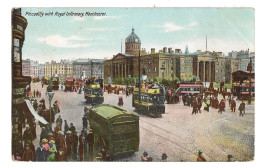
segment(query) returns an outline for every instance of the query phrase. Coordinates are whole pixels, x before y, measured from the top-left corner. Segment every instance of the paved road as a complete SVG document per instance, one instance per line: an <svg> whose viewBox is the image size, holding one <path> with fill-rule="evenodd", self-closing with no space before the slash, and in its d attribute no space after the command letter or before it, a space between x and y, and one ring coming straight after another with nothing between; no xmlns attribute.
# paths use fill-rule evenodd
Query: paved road
<svg viewBox="0 0 260 168"><path fill-rule="evenodd" d="M246 115L243 117L239 117L238 112L232 113L229 108L226 108L226 112L219 114L216 109L210 108L210 112L202 111L202 113L195 115L191 115L192 108L178 104L166 104L166 112L162 118L151 118L146 116L140 115L140 140L139 151L132 155L124 158L118 159L118 161L140 161L143 152L147 151L154 161L160 161L162 153L166 153L168 157L167 161L196 161L197 155L197 151L200 149L204 151L205 158L209 161L227 161L227 154L232 154L236 160L243 161L253 160L254 156L254 105L246 105ZM84 96L75 92L65 92L60 90L56 91L52 102L59 100L61 104L60 107L61 111L60 115L70 123L72 122L78 130L82 130L82 117L85 104ZM117 105L119 95L109 94L105 93L105 104L112 104ZM126 98L123 94L124 102L123 108L133 112L135 112L131 102L132 96ZM32 84L32 89L36 88L41 90L43 94L46 90L46 84L42 90L40 84ZM37 128L38 134L40 133L39 127ZM236 102L238 107L240 102Z"/></svg>

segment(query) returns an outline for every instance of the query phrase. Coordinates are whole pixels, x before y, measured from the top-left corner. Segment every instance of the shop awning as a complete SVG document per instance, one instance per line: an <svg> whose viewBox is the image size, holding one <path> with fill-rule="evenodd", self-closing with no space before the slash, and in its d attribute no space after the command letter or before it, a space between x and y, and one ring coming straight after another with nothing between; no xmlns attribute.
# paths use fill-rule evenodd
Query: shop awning
<svg viewBox="0 0 260 168"><path fill-rule="evenodd" d="M32 105L29 100L25 100L26 103L28 108L29 108L29 109L31 113L35 118L37 120L44 124L48 124L48 122L42 117L37 114L37 113L34 109Z"/></svg>

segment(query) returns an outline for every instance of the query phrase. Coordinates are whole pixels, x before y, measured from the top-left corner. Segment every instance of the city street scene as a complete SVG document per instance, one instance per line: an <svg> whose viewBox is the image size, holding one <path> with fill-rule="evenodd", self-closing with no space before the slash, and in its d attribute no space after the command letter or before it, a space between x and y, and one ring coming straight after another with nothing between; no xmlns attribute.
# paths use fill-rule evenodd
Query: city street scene
<svg viewBox="0 0 260 168"><path fill-rule="evenodd" d="M88 8L12 8L12 148L12 161L49 162L53 161L84 162L197 162L237 162L254 161L255 153L255 50L255 16L253 8Z"/></svg>

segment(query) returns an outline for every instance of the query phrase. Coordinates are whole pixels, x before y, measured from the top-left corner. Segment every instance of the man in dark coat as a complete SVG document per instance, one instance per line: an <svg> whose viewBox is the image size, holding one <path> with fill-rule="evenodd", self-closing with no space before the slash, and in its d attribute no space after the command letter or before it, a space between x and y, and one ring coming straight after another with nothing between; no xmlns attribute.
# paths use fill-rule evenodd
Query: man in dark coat
<svg viewBox="0 0 260 168"><path fill-rule="evenodd" d="M36 98L33 103L33 107L35 111L37 111L38 105Z"/></svg>
<svg viewBox="0 0 260 168"><path fill-rule="evenodd" d="M68 130L69 132L69 127L67 121L68 120L64 120L65 124L64 125L64 137L66 134Z"/></svg>
<svg viewBox="0 0 260 168"><path fill-rule="evenodd" d="M235 102L234 97L231 102L231 111L234 112L236 111L236 100Z"/></svg>
<svg viewBox="0 0 260 168"><path fill-rule="evenodd" d="M76 129L74 125L72 124L74 123L70 123L70 125L69 132L70 130L73 135Z"/></svg>
<svg viewBox="0 0 260 168"><path fill-rule="evenodd" d="M93 152L94 138L94 134L93 134L91 129L90 128L88 135L87 136L87 140L89 148L89 151L90 153Z"/></svg>
<svg viewBox="0 0 260 168"><path fill-rule="evenodd" d="M56 124L60 126L61 128L63 120L62 119L60 114L59 116L56 120Z"/></svg>
<svg viewBox="0 0 260 168"><path fill-rule="evenodd" d="M48 138L48 134L45 127L42 127L42 129L40 137L40 141L41 143L43 139L47 139Z"/></svg>
<svg viewBox="0 0 260 168"><path fill-rule="evenodd" d="M54 140L56 140L57 150L60 151L58 150L66 152L66 146L65 139L62 133L62 131L59 131L58 134L57 138Z"/></svg>
<svg viewBox="0 0 260 168"><path fill-rule="evenodd" d="M24 131L23 136L24 145L26 145L27 142L29 144L32 143L33 137L33 135L30 128L28 127L30 126L26 126L26 130Z"/></svg>
<svg viewBox="0 0 260 168"><path fill-rule="evenodd" d="M41 141L40 145L41 146L37 148L35 155L35 160L38 161L46 161L47 156L47 152L44 147L44 145Z"/></svg>
<svg viewBox="0 0 260 168"><path fill-rule="evenodd" d="M82 118L83 125L83 129L87 129L88 125L88 119L86 114L84 114L84 116Z"/></svg>
<svg viewBox="0 0 260 168"><path fill-rule="evenodd" d="M196 115L197 111L197 102L195 97L193 100L193 101L192 105L193 103L193 107L192 114L194 114L195 113Z"/></svg>
<svg viewBox="0 0 260 168"><path fill-rule="evenodd" d="M238 110L240 111L239 116L242 116L243 117L245 113L245 104L242 100L242 102L239 107Z"/></svg>

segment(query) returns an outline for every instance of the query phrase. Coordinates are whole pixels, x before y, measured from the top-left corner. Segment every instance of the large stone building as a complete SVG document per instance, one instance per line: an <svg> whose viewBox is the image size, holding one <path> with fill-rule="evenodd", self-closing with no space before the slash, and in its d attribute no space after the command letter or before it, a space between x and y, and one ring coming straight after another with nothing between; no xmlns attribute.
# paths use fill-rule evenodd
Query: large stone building
<svg viewBox="0 0 260 168"><path fill-rule="evenodd" d="M104 74L104 60L102 59L78 59L74 61L73 62L73 77L76 78L86 78L92 76L96 76L98 78L102 78L103 80Z"/></svg>
<svg viewBox="0 0 260 168"><path fill-rule="evenodd" d="M31 62L30 59L25 59L27 60L22 60L22 75L25 76L30 76L30 70L31 72L30 63Z"/></svg>
<svg viewBox="0 0 260 168"><path fill-rule="evenodd" d="M47 79L51 77L59 77L61 81L62 80L65 80L66 78L73 77L73 61L66 60L62 60L59 62L54 61L48 62L46 62L45 67L45 75L44 75Z"/></svg>
<svg viewBox="0 0 260 168"><path fill-rule="evenodd" d="M204 52L198 51L190 54L187 46L184 54L180 49L164 48L158 52L155 52L155 48L152 48L150 53L148 53L142 48L141 50L141 41L138 37L132 29L132 33L126 38L125 43L125 53L119 53L113 56L113 58L105 61L104 66L105 70L104 77L106 83L108 78L115 79L117 78L138 77L139 59L139 50L140 52L140 75L147 75L147 78L155 78L171 80L175 78L182 80L188 80L194 77L198 77L201 81L212 82L219 82L224 81L227 83L231 83L231 73L238 70L238 59L230 57L224 57L222 52L212 52L206 51Z"/></svg>
<svg viewBox="0 0 260 168"><path fill-rule="evenodd" d="M31 60L30 65L30 76L33 77L39 77L39 65L38 61L35 61Z"/></svg>
<svg viewBox="0 0 260 168"><path fill-rule="evenodd" d="M45 74L45 64L39 64L39 69L38 74L39 78L43 78Z"/></svg>

